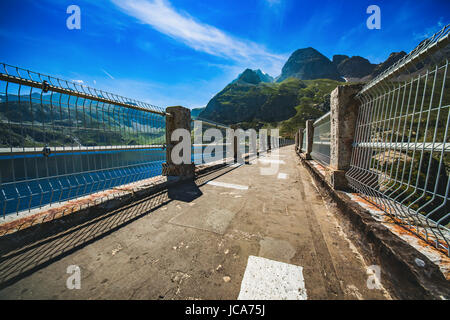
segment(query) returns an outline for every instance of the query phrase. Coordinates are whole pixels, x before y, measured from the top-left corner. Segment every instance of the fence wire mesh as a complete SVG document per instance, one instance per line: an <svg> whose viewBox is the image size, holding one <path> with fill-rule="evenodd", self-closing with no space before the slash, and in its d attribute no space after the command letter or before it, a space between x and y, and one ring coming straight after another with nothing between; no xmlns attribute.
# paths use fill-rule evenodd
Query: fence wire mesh
<svg viewBox="0 0 450 320"><path fill-rule="evenodd" d="M214 162L234 162L234 151L233 147L234 141L234 134L240 138L236 141L238 144L238 149L241 156L254 157L259 153L266 152L269 145L267 139L271 138L271 148L274 149L294 144L294 140L280 137L271 136L266 132L262 134L253 129L245 130L238 128L232 128L216 122L197 117L191 123L192 141L193 141L191 158L194 163L199 164L206 164ZM220 137L215 140L213 137Z"/></svg>
<svg viewBox="0 0 450 320"><path fill-rule="evenodd" d="M279 147L283 147L295 144L295 140L291 139L283 138L279 138L278 148Z"/></svg>
<svg viewBox="0 0 450 320"><path fill-rule="evenodd" d="M165 140L165 113L162 109L152 105L85 86L85 85L34 72L5 64L0 64L0 215L4 217L10 214L54 204L160 175L162 171L162 164L166 161ZM233 157L232 148L226 148L233 143L227 139L229 127L205 119L197 119L195 123L200 124L201 140L198 144L195 140L192 148L192 161L197 164L207 164L217 161L224 161ZM272 148L277 148L292 143L292 141L280 138L272 141ZM208 128L217 131L210 136L222 136L217 141L208 136ZM248 139L241 142L246 152L250 151ZM195 132L194 122L191 126Z"/></svg>
<svg viewBox="0 0 450 320"><path fill-rule="evenodd" d="M2 216L75 198L162 174L162 164L165 160L165 113L158 107L91 88L80 84L33 72L4 64L0 64L0 208Z"/></svg>
<svg viewBox="0 0 450 320"><path fill-rule="evenodd" d="M330 135L331 131L330 118L330 113L328 112L323 116L315 121L313 125L314 130L311 157L316 160L326 165L330 165Z"/></svg>
<svg viewBox="0 0 450 320"><path fill-rule="evenodd" d="M234 156L229 154L230 150L227 150L227 145L232 145L227 139L227 131L232 129L224 125L209 120L203 119L197 117L196 120L191 122L192 134L192 152L191 159L196 164L206 164L214 162L225 162Z"/></svg>
<svg viewBox="0 0 450 320"><path fill-rule="evenodd" d="M449 25L425 41L409 54L365 86L357 96L361 103L354 140L351 167L347 174L350 185L354 190L363 194L365 198L382 209L399 223L440 249L449 254L450 228L450 210L449 199L450 179L450 146L449 139L450 103L448 63L449 55Z"/></svg>

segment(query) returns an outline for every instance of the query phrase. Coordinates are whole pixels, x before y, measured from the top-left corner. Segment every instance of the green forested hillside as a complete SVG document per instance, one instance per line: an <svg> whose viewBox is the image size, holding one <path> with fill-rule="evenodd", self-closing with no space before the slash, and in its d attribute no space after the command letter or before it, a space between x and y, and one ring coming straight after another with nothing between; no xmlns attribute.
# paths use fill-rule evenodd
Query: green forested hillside
<svg viewBox="0 0 450 320"><path fill-rule="evenodd" d="M196 118L200 115L199 114L206 108L193 108L195 109L191 109L191 117L195 119Z"/></svg>
<svg viewBox="0 0 450 320"><path fill-rule="evenodd" d="M27 101L24 95L20 100L12 98L10 102L0 102L0 147L30 147L59 146L138 145L148 144L162 140L164 136L164 120L155 121L151 124L159 127L143 130L144 126L149 125L148 117L137 112L130 115L121 115L112 108L85 108L81 105L66 105L58 106L46 102L42 104L31 101Z"/></svg>
<svg viewBox="0 0 450 320"><path fill-rule="evenodd" d="M328 101L330 92L338 85L343 83L337 81L325 79L309 80L300 80L296 78L289 78L279 83L263 83L253 84L242 81L238 81L229 85L215 96L208 104L206 108L200 115L200 117L227 124L238 124L244 128L278 127L282 135L286 137L292 137L296 128L304 126L305 120L319 117L329 109Z"/></svg>

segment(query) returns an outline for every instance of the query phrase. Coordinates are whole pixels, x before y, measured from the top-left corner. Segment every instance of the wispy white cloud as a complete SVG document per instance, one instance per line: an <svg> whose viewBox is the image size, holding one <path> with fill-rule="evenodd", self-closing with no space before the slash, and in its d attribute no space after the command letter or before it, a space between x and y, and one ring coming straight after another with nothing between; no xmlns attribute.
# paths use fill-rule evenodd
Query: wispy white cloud
<svg viewBox="0 0 450 320"><path fill-rule="evenodd" d="M438 22L434 25L425 29L424 32L420 33L414 33L413 35L415 40L423 40L430 37L444 27L444 21L443 17L441 17Z"/></svg>
<svg viewBox="0 0 450 320"><path fill-rule="evenodd" d="M114 80L115 78L109 73L105 70L103 69L100 70L107 75L110 79Z"/></svg>
<svg viewBox="0 0 450 320"><path fill-rule="evenodd" d="M150 26L160 32L198 51L232 60L240 64L250 67L255 67L259 66L267 72L274 74L279 73L282 66L288 56L272 53L263 46L254 42L238 38L208 24L203 23L190 16L186 13L177 11L167 0L110 0L120 9L127 14L135 18L142 23Z"/></svg>

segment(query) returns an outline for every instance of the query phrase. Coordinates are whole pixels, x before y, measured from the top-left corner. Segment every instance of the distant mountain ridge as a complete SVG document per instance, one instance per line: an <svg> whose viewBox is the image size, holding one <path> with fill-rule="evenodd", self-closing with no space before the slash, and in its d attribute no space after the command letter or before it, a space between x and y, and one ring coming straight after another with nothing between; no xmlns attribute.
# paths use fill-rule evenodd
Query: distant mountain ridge
<svg viewBox="0 0 450 320"><path fill-rule="evenodd" d="M276 82L281 82L288 78L293 77L302 80L329 79L339 81L343 81L342 77L339 74L336 67L328 58L312 47L296 50L289 58L283 67L281 75L277 78Z"/></svg>
<svg viewBox="0 0 450 320"><path fill-rule="evenodd" d="M336 67L338 74L348 81L352 81L349 79L361 79L365 77L370 76L374 70L377 66L376 64L372 64L369 60L359 56L354 56L350 57L345 55L334 55L332 64Z"/></svg>
<svg viewBox="0 0 450 320"><path fill-rule="evenodd" d="M245 69L241 74L211 99L205 108L192 110L192 114L207 119L227 124L245 124L255 126L273 123L280 123L281 130L288 134L297 126L303 124L305 119L316 118L329 110L329 94L341 82L361 82L368 81L388 68L405 55L404 51L392 53L384 63L374 64L367 59L360 56L334 55L331 60L312 47L295 50L289 58L283 67L280 75L275 79L260 70Z"/></svg>
<svg viewBox="0 0 450 320"><path fill-rule="evenodd" d="M295 78L303 80L327 79L344 82L350 82L369 81L391 66L397 61L406 55L404 51L392 53L385 62L378 64L374 64L364 57L339 54L334 55L331 60L314 48L310 47L299 49L293 52L283 67L280 75L275 78L259 70L245 69L232 83L238 82L251 84L281 82L289 78Z"/></svg>
<svg viewBox="0 0 450 320"><path fill-rule="evenodd" d="M389 57L382 63L377 65L371 75L371 79L377 76L393 65L395 63L401 59L406 55L406 52L402 51L398 52L395 52L391 53Z"/></svg>
<svg viewBox="0 0 450 320"><path fill-rule="evenodd" d="M234 83L240 81L248 83L257 84L261 82L268 83L272 83L275 79L268 74L264 73L259 69L255 70L250 69L246 69L240 74L239 74L237 78L230 83Z"/></svg>
<svg viewBox="0 0 450 320"><path fill-rule="evenodd" d="M406 55L405 51L391 53L387 60L379 64L374 64L364 57L358 56L350 56L339 54L333 56L332 61L314 48L309 47L296 50L290 57L282 69L281 75L275 79L278 83L290 77L297 78L301 80L328 79L339 81L353 82L364 81L369 81L391 66Z"/></svg>

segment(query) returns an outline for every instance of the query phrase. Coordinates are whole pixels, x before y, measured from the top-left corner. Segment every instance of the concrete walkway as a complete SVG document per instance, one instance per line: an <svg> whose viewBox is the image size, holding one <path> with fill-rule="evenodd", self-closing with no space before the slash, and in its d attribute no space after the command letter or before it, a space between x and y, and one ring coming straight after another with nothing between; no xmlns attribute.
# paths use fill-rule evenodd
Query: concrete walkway
<svg viewBox="0 0 450 320"><path fill-rule="evenodd" d="M281 148L279 158L269 154L246 165L227 167L201 177L194 183L188 183L160 193L94 220L0 258L0 282L10 281L8 286L0 290L0 299L224 299L251 298L252 284L259 289L260 297L272 297L277 294L277 275L289 285L289 281L276 270L294 271L299 291L290 298L325 299L384 299L389 297L385 290L367 289L367 268L356 249L346 237L337 217L317 192L307 171L303 168L294 152L294 146ZM79 266L81 273L81 289L69 290L66 286L67 268L72 265ZM260 168L269 166L274 159L280 165L279 173L273 175L260 175ZM264 285L264 279L272 281L272 287ZM258 278L254 278L255 265Z"/></svg>

